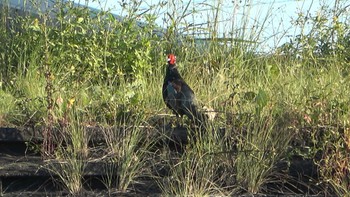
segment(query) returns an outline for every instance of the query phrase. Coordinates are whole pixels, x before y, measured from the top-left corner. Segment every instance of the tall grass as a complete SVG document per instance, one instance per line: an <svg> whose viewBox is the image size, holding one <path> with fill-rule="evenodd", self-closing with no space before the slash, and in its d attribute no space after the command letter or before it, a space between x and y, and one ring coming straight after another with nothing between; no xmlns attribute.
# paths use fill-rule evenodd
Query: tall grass
<svg viewBox="0 0 350 197"><path fill-rule="evenodd" d="M174 155L168 148L159 156L165 165L169 167L169 176L155 177L164 195L228 195L269 193L269 184L277 180L288 181L286 177L279 177L277 164L281 161L290 159L290 154L300 154L303 158L314 159L320 168L321 181L332 186L338 194L346 194L347 186L338 181L349 177L339 175L341 171L349 171L349 166L344 163L336 163L337 159L344 159L348 139L345 134L349 126L349 94L348 41L349 35L347 4L337 0L334 7L314 13L300 13L292 24L301 29L306 28L306 24L312 24L311 31L303 31L289 42L268 53L259 53L266 40L264 36L269 24L275 19L271 14L256 10L252 1L232 2L233 11L226 14L226 1L203 2L199 3L173 0L165 4L153 5L146 12L141 1L132 1L120 6L124 19L116 18L109 12L92 12L85 6L75 6L70 2L57 2L54 7L44 11L36 4L37 15L16 16L8 11L6 4L1 11L0 82L0 125L39 125L66 128L62 136L68 147L55 150L54 158L65 160L60 167L52 169L59 176L66 189L75 195L81 191L81 180L89 151L84 125L110 127L103 133L107 146L108 168L109 172L104 181L107 186L125 192L138 178L149 175L151 152L155 138L145 140L144 132L162 133L167 126L167 119L158 120L160 114L169 113L162 101L161 90L167 53L171 52L177 55L178 67L185 80L193 89L201 106L212 108L218 115L205 131L197 131L194 139L190 138L183 155ZM160 36L156 35L160 18L164 18L164 30ZM302 140L303 147L293 146L291 141ZM197 17L208 19L206 23L196 24ZM308 127L317 128L308 133L301 133ZM330 127L322 135L318 127ZM327 152L338 153L333 158ZM331 174L334 170L339 173L335 176ZM331 132L340 132L338 137ZM146 22L139 27L139 21ZM320 150L322 156L319 162Z"/></svg>
<svg viewBox="0 0 350 197"><path fill-rule="evenodd" d="M55 133L56 140L53 141L56 145L55 150L55 155L54 159L47 160L48 162L46 168L53 173L53 176L58 176L59 178L58 183L72 195L81 195L83 191L83 178L87 161L89 154L88 143L90 138L87 134L82 121L82 117L76 117L76 115L80 113L74 112L69 113L70 122L63 127L59 134Z"/></svg>
<svg viewBox="0 0 350 197"><path fill-rule="evenodd" d="M238 183L246 192L253 194L268 192L270 191L265 191L264 186L269 183L273 183L279 175L276 172L277 165L287 154L289 143L293 136L293 134L285 128L277 128L271 116L260 118L252 123L248 124L248 128L244 129L238 133L237 151L238 155L234 158L236 177Z"/></svg>
<svg viewBox="0 0 350 197"><path fill-rule="evenodd" d="M141 120L137 118L133 125L125 125L121 128L116 128L105 131L104 134L107 145L108 154L110 154L108 165L107 167L110 172L104 180L105 184L110 188L116 188L122 192L126 192L130 185L134 183L139 178L147 175L149 176L147 168L149 165L150 150L154 144L157 138L149 138L151 134L146 132L148 130L141 129L140 125L136 122ZM111 176L116 177L116 181L115 179L114 182ZM110 165L111 162L114 165Z"/></svg>
<svg viewBox="0 0 350 197"><path fill-rule="evenodd" d="M223 147L220 140L223 139L220 134L214 132L202 133L199 131L195 131L198 135L189 136L190 143L185 147L185 151L183 155L165 154L163 155L162 160L164 161L165 165L169 167L169 176L157 178L158 184L164 195L174 195L187 196L191 195L196 196L219 195L227 195L228 193L226 190L220 187L224 177L221 160L215 155L219 152L222 152ZM208 128L209 132L213 128Z"/></svg>

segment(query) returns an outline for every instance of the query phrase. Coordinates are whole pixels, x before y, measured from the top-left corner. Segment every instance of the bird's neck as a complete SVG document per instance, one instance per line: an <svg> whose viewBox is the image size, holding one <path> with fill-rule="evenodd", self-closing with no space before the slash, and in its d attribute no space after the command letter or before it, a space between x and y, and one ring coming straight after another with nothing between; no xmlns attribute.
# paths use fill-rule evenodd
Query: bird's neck
<svg viewBox="0 0 350 197"><path fill-rule="evenodd" d="M166 75L171 78L182 78L178 71L176 66L174 65L170 66L168 66L167 70Z"/></svg>

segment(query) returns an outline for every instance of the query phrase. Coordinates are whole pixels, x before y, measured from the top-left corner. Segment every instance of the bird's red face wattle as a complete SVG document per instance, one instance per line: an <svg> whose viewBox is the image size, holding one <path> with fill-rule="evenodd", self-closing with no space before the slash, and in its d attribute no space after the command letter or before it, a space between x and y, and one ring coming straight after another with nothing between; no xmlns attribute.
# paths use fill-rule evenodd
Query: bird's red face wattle
<svg viewBox="0 0 350 197"><path fill-rule="evenodd" d="M176 63L176 56L173 54L169 54L168 57L168 63L172 65L175 65Z"/></svg>

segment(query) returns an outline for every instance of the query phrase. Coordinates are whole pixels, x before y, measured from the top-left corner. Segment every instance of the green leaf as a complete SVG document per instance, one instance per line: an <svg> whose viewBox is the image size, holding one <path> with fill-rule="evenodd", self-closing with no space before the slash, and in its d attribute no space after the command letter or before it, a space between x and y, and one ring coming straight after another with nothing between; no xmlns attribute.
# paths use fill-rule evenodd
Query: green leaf
<svg viewBox="0 0 350 197"><path fill-rule="evenodd" d="M84 19L83 17L79 17L77 20L77 23L81 23L85 20Z"/></svg>
<svg viewBox="0 0 350 197"><path fill-rule="evenodd" d="M259 90L259 91L255 99L255 100L257 104L256 109L256 114L259 115L261 114L261 112L267 104L269 99L268 95L264 90L260 89Z"/></svg>
<svg viewBox="0 0 350 197"><path fill-rule="evenodd" d="M256 102L260 108L264 108L267 104L269 99L267 94L264 90L260 89L259 90L259 91L255 99L256 101Z"/></svg>

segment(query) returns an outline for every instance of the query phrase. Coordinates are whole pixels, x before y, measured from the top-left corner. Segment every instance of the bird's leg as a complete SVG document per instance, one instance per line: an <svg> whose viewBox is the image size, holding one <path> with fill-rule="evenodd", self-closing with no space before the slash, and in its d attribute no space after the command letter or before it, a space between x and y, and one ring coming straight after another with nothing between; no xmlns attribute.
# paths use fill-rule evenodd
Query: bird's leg
<svg viewBox="0 0 350 197"><path fill-rule="evenodd" d="M177 128L181 128L181 126L180 122L182 117L180 115L176 115L176 126Z"/></svg>

